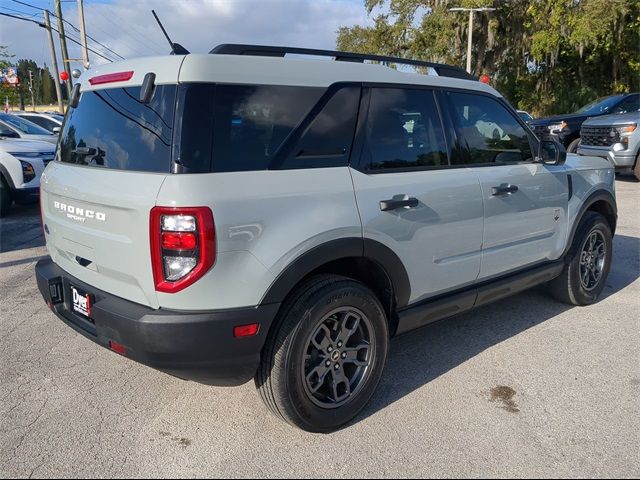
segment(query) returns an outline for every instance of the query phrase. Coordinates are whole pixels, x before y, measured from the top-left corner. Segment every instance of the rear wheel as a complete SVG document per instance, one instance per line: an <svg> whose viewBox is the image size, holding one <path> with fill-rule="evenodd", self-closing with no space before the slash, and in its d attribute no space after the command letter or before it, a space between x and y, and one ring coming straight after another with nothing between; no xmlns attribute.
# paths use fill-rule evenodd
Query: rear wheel
<svg viewBox="0 0 640 480"><path fill-rule="evenodd" d="M378 385L386 360L389 341L388 327L384 310L373 292L359 282L333 275L322 275L309 280L284 304L273 333L268 340L264 351L261 365L255 379L260 396L271 412L293 425L311 432L333 432L350 421L366 406Z"/></svg>
<svg viewBox="0 0 640 480"><path fill-rule="evenodd" d="M551 282L551 291L556 298L565 303L576 305L588 305L596 302L604 287L610 270L612 257L612 237L611 230L607 221L601 214L594 212L587 212L581 221L575 235L569 255L571 259L564 269L560 276Z"/></svg>
<svg viewBox="0 0 640 480"><path fill-rule="evenodd" d="M0 218L5 217L8 213L13 201L12 195L11 191L9 187L2 176L0 176Z"/></svg>
<svg viewBox="0 0 640 480"><path fill-rule="evenodd" d="M576 153L580 143L580 138L577 138L570 143L567 148L567 153Z"/></svg>

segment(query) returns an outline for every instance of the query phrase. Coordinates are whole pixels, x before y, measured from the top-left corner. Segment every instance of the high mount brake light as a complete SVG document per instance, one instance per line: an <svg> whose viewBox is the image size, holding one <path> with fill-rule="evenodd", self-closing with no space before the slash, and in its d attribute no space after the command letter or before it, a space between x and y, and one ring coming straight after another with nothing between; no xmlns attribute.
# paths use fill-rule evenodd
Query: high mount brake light
<svg viewBox="0 0 640 480"><path fill-rule="evenodd" d="M150 237L152 264L156 291L167 293L176 293L188 287L198 280L214 265L216 256L215 233L213 215L209 207L155 207L151 210L150 219Z"/></svg>
<svg viewBox="0 0 640 480"><path fill-rule="evenodd" d="M121 82L129 81L133 76L134 72L132 71L126 71L124 72L120 72L102 75L97 76L89 79L89 83L93 86L94 85L98 85L110 83Z"/></svg>

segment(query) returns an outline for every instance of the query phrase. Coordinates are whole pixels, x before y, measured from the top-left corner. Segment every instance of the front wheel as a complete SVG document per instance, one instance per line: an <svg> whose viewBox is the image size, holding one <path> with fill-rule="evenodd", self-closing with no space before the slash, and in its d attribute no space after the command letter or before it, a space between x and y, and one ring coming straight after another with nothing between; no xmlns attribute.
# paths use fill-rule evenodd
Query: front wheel
<svg viewBox="0 0 640 480"><path fill-rule="evenodd" d="M274 329L267 342L256 378L256 385L263 401L275 415L306 431L324 433L335 431L353 419L368 403L380 380L386 360L389 342L389 332L385 313L377 297L363 284L340 276L322 275L309 280L284 304Z"/></svg>
<svg viewBox="0 0 640 480"><path fill-rule="evenodd" d="M610 270L612 258L612 234L609 224L601 214L594 212L587 212L578 226L569 255L570 261L565 267L560 276L551 282L551 290L554 296L562 302L574 305L589 305L596 302L604 287Z"/></svg>
<svg viewBox="0 0 640 480"><path fill-rule="evenodd" d="M580 138L577 138L570 143L567 148L567 153L576 153L580 143Z"/></svg>
<svg viewBox="0 0 640 480"><path fill-rule="evenodd" d="M640 181L640 153L639 153L636 159L634 168L633 170L635 178Z"/></svg>
<svg viewBox="0 0 640 480"><path fill-rule="evenodd" d="M5 217L8 213L11 206L13 202L12 194L10 189L2 177L0 175L0 218Z"/></svg>

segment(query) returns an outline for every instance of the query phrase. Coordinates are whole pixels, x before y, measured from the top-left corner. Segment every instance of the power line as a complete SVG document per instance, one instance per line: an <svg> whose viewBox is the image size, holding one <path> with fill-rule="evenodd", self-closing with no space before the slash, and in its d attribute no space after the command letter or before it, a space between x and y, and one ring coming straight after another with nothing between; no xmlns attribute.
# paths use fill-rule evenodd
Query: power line
<svg viewBox="0 0 640 480"><path fill-rule="evenodd" d="M4 16L16 19L27 21L34 23L38 25L42 25L41 23L30 18L21 17L6 13L0 12L0 16Z"/></svg>
<svg viewBox="0 0 640 480"><path fill-rule="evenodd" d="M159 53L160 51L155 43L150 44L146 42L148 42L148 37L146 37L138 30L136 28L135 24L131 24L126 31L130 39L135 41L144 48L151 50L155 53ZM113 11L110 16L104 16L103 18L120 30L124 31L122 25L127 24L120 16ZM136 34L139 39L143 39L141 41L135 38L134 38L132 34ZM116 17L114 18L120 22L116 23L111 17ZM137 48L136 51L141 52ZM143 56L146 53L142 52Z"/></svg>
<svg viewBox="0 0 640 480"><path fill-rule="evenodd" d="M13 15L6 13L0 12L0 16L4 16L12 18L30 22L35 24L43 28L47 28L43 23L33 20L29 18L21 17ZM115 61L103 55L92 48L88 48L89 51L102 58L110 62ZM83 46L79 41L65 34L65 37L72 42L80 46ZM53 31L59 33L59 31L53 27L51 27Z"/></svg>
<svg viewBox="0 0 640 480"><path fill-rule="evenodd" d="M87 34L86 36L94 42L121 59L125 61L125 57L121 56L112 49L103 44L91 36ZM28 3L18 0L12 0L13 2L38 10L43 10L43 8L38 7ZM77 27L71 22L63 18L63 22L67 24L71 27L78 32L80 32L79 28Z"/></svg>
<svg viewBox="0 0 640 480"><path fill-rule="evenodd" d="M16 13L27 16L31 18L32 18L42 14L40 13L30 14L26 12L21 11L7 7L2 6L1 8L7 10L11 12Z"/></svg>

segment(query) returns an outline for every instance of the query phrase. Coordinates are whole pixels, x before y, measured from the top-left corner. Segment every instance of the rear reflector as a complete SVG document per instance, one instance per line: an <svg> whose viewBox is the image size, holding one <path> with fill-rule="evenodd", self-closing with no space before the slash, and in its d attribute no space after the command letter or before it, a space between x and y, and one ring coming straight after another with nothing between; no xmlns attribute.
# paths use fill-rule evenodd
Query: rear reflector
<svg viewBox="0 0 640 480"><path fill-rule="evenodd" d="M179 250L192 250L196 248L197 244L197 238L195 233L171 232L162 232L162 247L166 249Z"/></svg>
<svg viewBox="0 0 640 480"><path fill-rule="evenodd" d="M240 326L234 327L234 338L241 338L254 336L258 334L260 325L257 323L253 323L255 324L251 324Z"/></svg>
<svg viewBox="0 0 640 480"><path fill-rule="evenodd" d="M121 82L129 81L133 76L134 72L132 71L128 71L124 72L120 72L102 75L97 76L89 79L89 83L92 85L98 85L110 83Z"/></svg>
<svg viewBox="0 0 640 480"><path fill-rule="evenodd" d="M126 356L126 348L122 345L118 343L113 341L109 341L109 348L116 353L117 353L123 356Z"/></svg>

